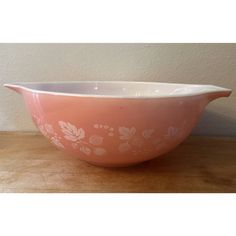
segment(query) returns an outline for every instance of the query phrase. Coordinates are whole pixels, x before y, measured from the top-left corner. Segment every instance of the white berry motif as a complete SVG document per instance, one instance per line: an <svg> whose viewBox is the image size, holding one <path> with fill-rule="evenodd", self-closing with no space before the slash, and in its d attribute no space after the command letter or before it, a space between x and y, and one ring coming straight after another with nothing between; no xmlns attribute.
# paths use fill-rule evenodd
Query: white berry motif
<svg viewBox="0 0 236 236"><path fill-rule="evenodd" d="M104 124L106 125L102 124L94 124L94 128L96 129L100 129L105 130L109 137L110 136L114 136L114 128L109 126L110 125Z"/></svg>
<svg viewBox="0 0 236 236"><path fill-rule="evenodd" d="M131 145L127 142L123 143L122 142L119 146L119 148L118 148L120 152L126 152L130 150L131 149Z"/></svg>
<svg viewBox="0 0 236 236"><path fill-rule="evenodd" d="M103 140L104 138L98 135L92 135L91 137L90 135L89 141L90 143L96 146L98 146L102 144L103 142Z"/></svg>

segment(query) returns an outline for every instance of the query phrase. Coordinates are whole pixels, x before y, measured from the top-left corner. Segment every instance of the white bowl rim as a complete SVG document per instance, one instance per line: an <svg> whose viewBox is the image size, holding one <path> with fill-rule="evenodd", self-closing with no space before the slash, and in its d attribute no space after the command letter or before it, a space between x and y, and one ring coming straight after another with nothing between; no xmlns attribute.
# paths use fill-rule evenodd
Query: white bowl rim
<svg viewBox="0 0 236 236"><path fill-rule="evenodd" d="M148 99L157 98L186 97L195 96L212 93L222 92L226 92L230 94L233 91L230 89L217 86L208 84L195 84L175 83L153 82L131 81L99 81L66 81L32 82L25 82L7 83L3 86L15 89L13 88L18 88L23 91L26 91L34 93L45 94L60 96L84 97L99 98L107 98L128 99ZM74 84L103 84L107 83L108 84L120 84L139 85L148 86L146 85L153 86L157 86L159 85L168 87L173 86L179 87L182 86L183 90L187 88L191 89L184 92L180 91L178 94L174 94L169 93L162 95L158 94L142 95L139 96L130 94L131 95L115 95L97 94L87 93L89 94L78 93L56 92L30 88L26 85L47 85L68 84Z"/></svg>

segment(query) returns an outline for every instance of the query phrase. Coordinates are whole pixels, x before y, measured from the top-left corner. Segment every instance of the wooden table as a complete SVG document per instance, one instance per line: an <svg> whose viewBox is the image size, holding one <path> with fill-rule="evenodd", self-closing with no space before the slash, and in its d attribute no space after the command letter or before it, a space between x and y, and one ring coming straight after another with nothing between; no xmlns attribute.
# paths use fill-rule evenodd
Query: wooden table
<svg viewBox="0 0 236 236"><path fill-rule="evenodd" d="M121 168L103 168L90 165L73 157L68 156L57 150L43 137L39 133L6 132L0 132L0 192L236 192L236 138L216 137L206 137L194 136L190 137L181 145L173 151L160 158L131 167Z"/></svg>

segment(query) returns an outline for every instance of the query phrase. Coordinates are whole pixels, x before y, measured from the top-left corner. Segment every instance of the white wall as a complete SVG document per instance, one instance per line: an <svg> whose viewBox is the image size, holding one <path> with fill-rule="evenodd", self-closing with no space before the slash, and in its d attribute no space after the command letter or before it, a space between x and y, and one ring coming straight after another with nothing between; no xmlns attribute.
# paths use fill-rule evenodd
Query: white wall
<svg viewBox="0 0 236 236"><path fill-rule="evenodd" d="M234 89L236 92L236 44L0 44L0 78L1 84L8 82L23 81L52 81L75 80L120 80L153 81L206 84L213 84ZM203 117L194 131L195 134L216 135L236 135L236 98L234 92L229 99L223 98L215 101L209 105ZM0 89L0 130L33 130L35 129L24 107L23 101L19 95L1 86Z"/></svg>

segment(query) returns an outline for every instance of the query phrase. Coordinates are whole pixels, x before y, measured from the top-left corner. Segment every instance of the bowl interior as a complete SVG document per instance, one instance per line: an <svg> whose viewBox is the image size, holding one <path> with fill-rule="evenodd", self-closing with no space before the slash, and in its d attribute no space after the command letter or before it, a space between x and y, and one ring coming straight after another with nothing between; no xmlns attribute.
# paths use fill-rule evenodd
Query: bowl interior
<svg viewBox="0 0 236 236"><path fill-rule="evenodd" d="M209 85L180 84L168 83L162 83L140 82L118 82L96 81L81 81L77 82L65 82L43 83L19 83L18 85L26 88L30 90L35 90L41 92L59 93L72 95L74 94L83 96L100 96L123 97L159 97L189 95L193 95L200 92L204 92L206 89L209 90L211 86Z"/></svg>

